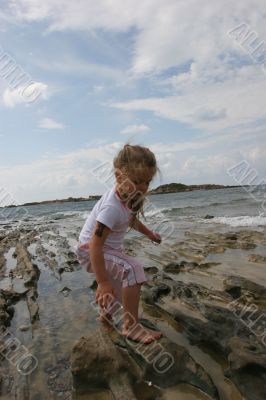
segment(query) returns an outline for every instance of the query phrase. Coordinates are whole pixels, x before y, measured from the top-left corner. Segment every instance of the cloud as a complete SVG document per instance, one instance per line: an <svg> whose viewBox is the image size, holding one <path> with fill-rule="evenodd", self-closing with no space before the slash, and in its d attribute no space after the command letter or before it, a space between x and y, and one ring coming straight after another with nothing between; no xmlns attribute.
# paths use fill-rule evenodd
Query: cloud
<svg viewBox="0 0 266 400"><path fill-rule="evenodd" d="M112 181L106 178L112 171L112 160L125 143L119 141L110 143L90 143L87 147L64 154L46 154L45 158L25 164L19 164L14 166L0 167L0 175L1 187L5 188L19 204L26 202L60 198L86 196L103 193L112 186ZM258 175L262 178L266 176L265 163L266 138L262 139L259 146L251 141L240 146L226 135L222 141L220 137L212 137L200 138L183 143L155 143L149 146L155 155L162 174L162 180L157 177L151 187L155 187L160 184L170 182L182 182L186 184L209 183L234 184L233 179L227 174L226 170L244 159L248 161L251 167L258 170ZM95 168L107 164L107 169L101 174L95 172Z"/></svg>
<svg viewBox="0 0 266 400"><path fill-rule="evenodd" d="M43 129L63 129L65 127L62 123L58 122L51 118L46 117L39 121L39 122L38 126Z"/></svg>
<svg viewBox="0 0 266 400"><path fill-rule="evenodd" d="M150 131L150 127L144 124L139 124L141 125L130 125L121 130L120 133L122 135L143 134L145 134L149 132Z"/></svg>
<svg viewBox="0 0 266 400"><path fill-rule="evenodd" d="M185 2L170 0L144 0L136 7L135 0L116 0L112 2L105 0L78 0L74 2L62 0L13 0L9 11L16 21L30 22L44 21L49 31L84 30L93 35L99 32L107 32L131 35L128 75L134 80L151 77L154 89L152 97L145 95L143 99L138 95L133 99L112 101L110 105L124 110L137 111L151 111L157 116L187 124L197 129L218 132L244 122L248 124L253 123L258 119L266 117L265 105L265 93L266 77L260 66L255 63L227 32L243 22L256 32L259 42L266 39L266 30L264 6L260 0L248 0L244 2L232 2L228 0L214 2L191 0ZM73 61L69 63L64 61L49 63L48 68L56 68L68 71L74 69L82 73L95 73L119 79L120 71L110 67Z"/></svg>
<svg viewBox="0 0 266 400"><path fill-rule="evenodd" d="M93 32L97 29L116 32L126 32L135 27L135 33L132 68L133 74L142 74L164 70L172 66L183 65L189 61L202 62L207 62L211 59L215 59L226 50L230 50L228 46L232 47L231 39L225 34L243 21L258 31L262 37L266 35L266 27L264 21L264 4L259 0L245 0L245 3L239 2L234 3L229 0L211 2L207 0L189 0L185 2L170 0L160 1L162 0L144 0L136 7L135 0L101 0L96 2L92 0L76 0L75 2L62 0L34 0L13 0L10 5L10 13L15 20L32 22L44 20L48 26L48 31L83 30ZM234 49L238 54L242 50Z"/></svg>
<svg viewBox="0 0 266 400"><path fill-rule="evenodd" d="M23 86L13 89L8 87L4 90L2 99L3 105L9 108L13 108L15 105L25 103L23 104L28 104L32 103L40 98L45 99L47 98L47 85L41 82L32 82L27 86Z"/></svg>
<svg viewBox="0 0 266 400"><path fill-rule="evenodd" d="M195 128L211 132L220 131L227 128L231 128L241 123L252 124L256 124L257 120L266 118L265 101L266 76L260 71L259 67L253 66L244 66L230 74L219 81L214 80L204 81L204 74L200 75L201 67L196 75L196 73L187 74L186 83L179 88L172 87L171 95L129 100L129 101L110 103L110 106L129 111L150 111L160 117L173 120L190 125ZM167 80L167 84L177 86L176 82Z"/></svg>

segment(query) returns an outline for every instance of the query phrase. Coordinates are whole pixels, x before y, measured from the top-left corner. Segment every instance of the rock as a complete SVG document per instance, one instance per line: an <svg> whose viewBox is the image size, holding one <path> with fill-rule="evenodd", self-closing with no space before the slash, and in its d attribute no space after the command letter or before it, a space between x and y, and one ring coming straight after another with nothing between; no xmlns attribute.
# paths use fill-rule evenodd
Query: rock
<svg viewBox="0 0 266 400"><path fill-rule="evenodd" d="M15 308L13 306L9 306L6 308L6 312L11 316L9 317L13 317L13 316L15 312Z"/></svg>
<svg viewBox="0 0 266 400"><path fill-rule="evenodd" d="M151 274L156 274L158 272L158 268L154 266L150 267L147 267L144 269L146 273Z"/></svg>
<svg viewBox="0 0 266 400"><path fill-rule="evenodd" d="M65 286L66 287L64 287L59 291L62 292L64 296L68 296L71 291L71 289Z"/></svg>
<svg viewBox="0 0 266 400"><path fill-rule="evenodd" d="M86 337L81 337L78 342L74 345L71 356L71 370L74 377L74 387L78 387L82 381L82 383L86 382L89 388L110 387L115 399L124 400L134 400L136 399L131 386L132 379L131 372L132 367L130 365L122 356L118 349L111 340L107 333L102 330L99 330Z"/></svg>
<svg viewBox="0 0 266 400"><path fill-rule="evenodd" d="M220 264L219 262L205 262L207 263L203 263L199 264L199 267L202 268L206 269Z"/></svg>
<svg viewBox="0 0 266 400"><path fill-rule="evenodd" d="M58 274L61 275L65 270L65 268L63 267L59 267L57 270Z"/></svg>
<svg viewBox="0 0 266 400"><path fill-rule="evenodd" d="M233 240L237 240L237 234L233 233L226 233L225 235L225 239Z"/></svg>
<svg viewBox="0 0 266 400"><path fill-rule="evenodd" d="M177 263L173 263L175 262L167 264L164 268L164 271L168 273L179 273L181 268L181 265Z"/></svg>
<svg viewBox="0 0 266 400"><path fill-rule="evenodd" d="M96 280L92 281L94 282L89 286L90 289L95 290L97 289L98 285Z"/></svg>
<svg viewBox="0 0 266 400"><path fill-rule="evenodd" d="M246 242L240 242L239 245L240 248L244 250L248 250L256 248L258 246L254 243Z"/></svg>
<svg viewBox="0 0 266 400"><path fill-rule="evenodd" d="M162 283L158 281L150 290L150 286L146 284L142 292L142 297L144 301L149 304L154 304L161 296L165 296L171 292L171 286L165 283Z"/></svg>
<svg viewBox="0 0 266 400"><path fill-rule="evenodd" d="M233 287L229 287L226 291L233 299L237 299L237 298L241 297L242 293L242 291L241 286L231 286Z"/></svg>
<svg viewBox="0 0 266 400"><path fill-rule="evenodd" d="M251 254L248 256L248 260L251 262L259 263L264 264L266 264L266 257L264 256L263 256L256 254Z"/></svg>
<svg viewBox="0 0 266 400"><path fill-rule="evenodd" d="M169 341L167 338L163 338L150 344L144 344L136 343L128 339L124 339L130 356L135 360L142 370L142 380L149 381L154 385L164 388L176 385L182 382L188 383L202 390L213 398L217 399L218 395L217 390L213 383L212 379L206 373L201 366L196 363L190 356L185 348Z"/></svg>
<svg viewBox="0 0 266 400"><path fill-rule="evenodd" d="M230 293L230 291L237 291L241 295L245 292L249 292L250 297L258 298L266 300L266 289L264 286L256 284L256 283L242 277L236 276L230 276L232 277L228 277L224 282L224 285L226 292ZM236 295L238 294L236 293L235 293L235 297L241 297ZM233 289L236 288L238 289Z"/></svg>
<svg viewBox="0 0 266 400"><path fill-rule="evenodd" d="M31 326L23 325L19 327L19 330L23 332L27 331L31 328L29 327Z"/></svg>
<svg viewBox="0 0 266 400"><path fill-rule="evenodd" d="M228 341L228 345L230 352L228 356L228 360L230 364L231 369L235 370L239 370L245 368L250 365L254 366L256 365L261 367L265 369L266 374L266 354L264 350L250 344L248 340L241 339L237 337L233 337Z"/></svg>
<svg viewBox="0 0 266 400"><path fill-rule="evenodd" d="M209 215L208 214L203 218L206 219L213 219L214 217L215 216Z"/></svg>
<svg viewBox="0 0 266 400"><path fill-rule="evenodd" d="M230 364L230 369L225 370L225 375L229 377L236 384L247 399L252 400L261 400L266 398L266 359L265 348L260 349L254 345L250 345L250 342L246 339L241 339L237 337L233 337L228 343L228 345L230 352L228 356L228 360Z"/></svg>
<svg viewBox="0 0 266 400"><path fill-rule="evenodd" d="M34 323L38 318L39 320L39 307L36 301L36 297L37 295L34 290L31 290L31 291L27 293L27 304L30 316L31 322Z"/></svg>
<svg viewBox="0 0 266 400"><path fill-rule="evenodd" d="M28 252L24 246L19 242L16 247L17 263L17 265L13 272L22 276L24 280L25 285L32 285L36 284L36 283L39 278L40 272L37 266L30 261L30 256Z"/></svg>
<svg viewBox="0 0 266 400"><path fill-rule="evenodd" d="M223 246L215 245L211 245L207 247L209 253L223 253L225 252L225 248Z"/></svg>

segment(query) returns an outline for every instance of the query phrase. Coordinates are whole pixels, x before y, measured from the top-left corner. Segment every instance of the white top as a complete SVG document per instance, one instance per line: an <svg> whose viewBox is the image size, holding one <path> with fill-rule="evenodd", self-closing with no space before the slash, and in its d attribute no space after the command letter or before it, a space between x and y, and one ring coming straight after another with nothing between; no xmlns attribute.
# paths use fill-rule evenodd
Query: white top
<svg viewBox="0 0 266 400"><path fill-rule="evenodd" d="M115 249L122 247L124 237L130 221L131 217L131 213L130 209L125 206L122 202L118 195L115 193L115 185L113 188L103 194L103 195L94 206L83 227L79 236L79 241L82 243L87 243L91 238L91 237L97 220L102 223L112 230L106 239L104 243L109 246Z"/></svg>

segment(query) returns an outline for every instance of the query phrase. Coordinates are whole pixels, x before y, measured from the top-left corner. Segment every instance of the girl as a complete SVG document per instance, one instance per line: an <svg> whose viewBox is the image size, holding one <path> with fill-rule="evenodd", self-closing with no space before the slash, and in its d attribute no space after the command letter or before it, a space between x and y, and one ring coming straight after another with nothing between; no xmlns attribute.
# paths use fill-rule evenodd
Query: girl
<svg viewBox="0 0 266 400"><path fill-rule="evenodd" d="M96 292L96 300L101 309L100 320L112 322L112 315L122 304L123 312L123 323L122 334L128 338L144 343L149 343L161 337L161 332L150 330L140 324L138 320L138 311L141 285L146 281L143 266L136 259L125 254L123 250L123 239L129 226L144 234L151 240L158 243L162 242L160 235L147 228L138 218L139 213L143 213L143 206L146 194L150 183L158 169L154 154L146 147L126 144L119 152L113 163L115 173L116 183L114 187L106 192L96 204L86 221L79 236L79 243L77 247L77 257L80 263L89 272L95 273L98 286Z"/></svg>

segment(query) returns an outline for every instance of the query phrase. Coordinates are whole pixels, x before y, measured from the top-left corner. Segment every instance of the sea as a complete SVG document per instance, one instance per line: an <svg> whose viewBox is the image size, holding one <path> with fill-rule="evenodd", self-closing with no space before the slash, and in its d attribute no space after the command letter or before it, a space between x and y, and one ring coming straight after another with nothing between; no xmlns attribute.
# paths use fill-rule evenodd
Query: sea
<svg viewBox="0 0 266 400"><path fill-rule="evenodd" d="M237 187L218 189L151 195L147 197L144 209L144 217L143 222L152 229L160 233L163 238L168 239L179 236L185 230L207 226L212 226L218 229L223 228L228 230L246 227L258 228L266 224L266 185L254 187ZM20 228L29 226L56 223L78 237L79 232L97 201L90 201L55 203L26 206L20 206L13 208L0 208L0 231L8 226L14 228L18 225ZM135 235L135 231L130 231L129 236Z"/></svg>

